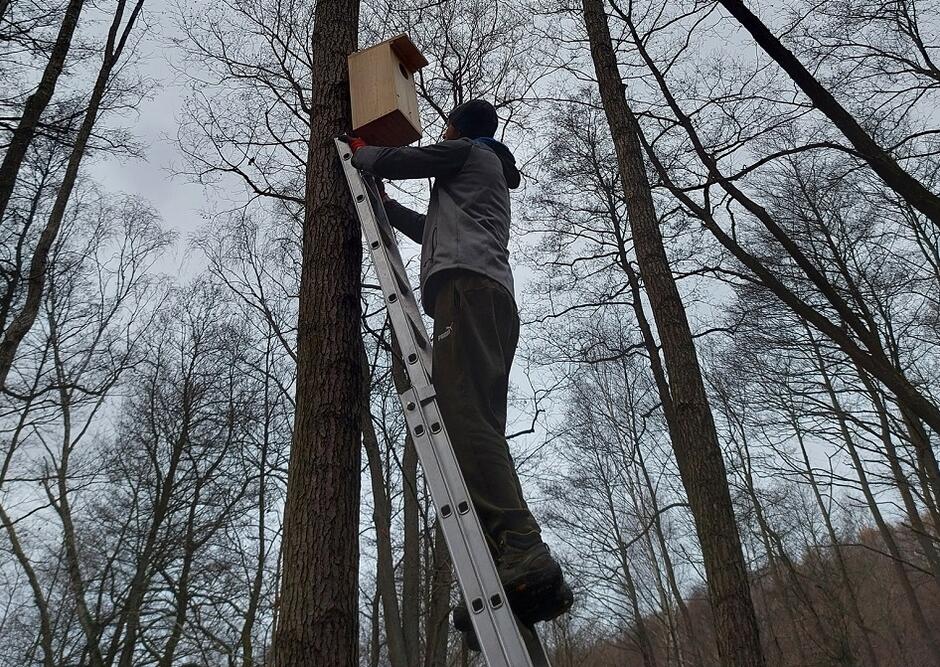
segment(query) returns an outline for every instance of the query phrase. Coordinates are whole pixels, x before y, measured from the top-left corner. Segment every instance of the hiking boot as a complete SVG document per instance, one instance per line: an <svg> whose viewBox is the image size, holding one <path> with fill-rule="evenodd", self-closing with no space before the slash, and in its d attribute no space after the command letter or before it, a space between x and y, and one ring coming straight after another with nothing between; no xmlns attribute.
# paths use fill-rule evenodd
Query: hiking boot
<svg viewBox="0 0 940 667"><path fill-rule="evenodd" d="M549 548L542 542L539 532L533 531L528 533L507 532L500 538L497 569L511 608L521 622L528 625L553 619L569 610L573 603L573 593L565 582L560 566L551 555ZM464 633L470 648L477 644L469 612L464 603L454 608L453 619L454 627Z"/></svg>
<svg viewBox="0 0 940 667"><path fill-rule="evenodd" d="M563 580L558 587L553 591L550 597L546 596L545 616L551 616L542 620L551 620L570 610L573 604L573 592ZM465 604L461 603L454 608L452 618L454 628L459 631L467 633L473 633L473 627L469 610ZM520 617L519 620L530 626L534 621L528 621Z"/></svg>
<svg viewBox="0 0 940 667"><path fill-rule="evenodd" d="M538 532L533 531L528 533L506 532L500 539L497 569L511 607L516 615L526 624L549 620L559 614L558 590L564 581L561 569L542 540Z"/></svg>
<svg viewBox="0 0 940 667"><path fill-rule="evenodd" d="M550 596L546 595L542 596L543 604L541 616L546 616L542 620L551 620L570 610L573 603L573 594L566 582L562 579L557 587L552 591ZM461 604L454 608L452 620L455 629L462 633L464 642L471 651L479 652L481 648L473 627L470 612L465 604ZM519 620L527 625L531 626L534 621L528 622L520 617Z"/></svg>

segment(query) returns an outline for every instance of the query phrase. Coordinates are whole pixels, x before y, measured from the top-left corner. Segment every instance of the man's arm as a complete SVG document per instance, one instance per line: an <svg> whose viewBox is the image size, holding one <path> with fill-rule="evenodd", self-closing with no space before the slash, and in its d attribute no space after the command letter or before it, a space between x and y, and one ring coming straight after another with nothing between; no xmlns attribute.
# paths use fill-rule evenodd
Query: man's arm
<svg viewBox="0 0 940 667"><path fill-rule="evenodd" d="M423 234L426 216L408 208L391 199L383 198L383 202L388 219L392 226L400 231L417 243L421 245L423 238Z"/></svg>
<svg viewBox="0 0 940 667"><path fill-rule="evenodd" d="M455 175L463 166L473 145L469 140L448 140L422 147L387 147L365 146L355 151L352 162L355 167L369 172L379 177L394 180L445 177Z"/></svg>

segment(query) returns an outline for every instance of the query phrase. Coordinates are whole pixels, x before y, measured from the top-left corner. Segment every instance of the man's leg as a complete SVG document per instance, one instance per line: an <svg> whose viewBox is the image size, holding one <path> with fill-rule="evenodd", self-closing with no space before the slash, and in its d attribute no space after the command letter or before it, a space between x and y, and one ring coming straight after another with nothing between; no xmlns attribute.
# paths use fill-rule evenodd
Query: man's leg
<svg viewBox="0 0 940 667"><path fill-rule="evenodd" d="M560 568L541 539L540 528L526 505L505 436L509 373L518 337L518 315L512 298L501 286L487 278L468 272L453 272L441 281L435 301L435 327L433 361L434 382L441 412L476 510L495 556L500 576L513 610L526 623L552 619L565 611L572 605L571 591L564 582ZM460 606L454 612L454 626L472 636L472 628L466 607Z"/></svg>
<svg viewBox="0 0 940 667"><path fill-rule="evenodd" d="M538 533L539 528L524 499L505 435L509 373L518 337L518 318L512 298L500 285L482 275L461 271L447 273L439 283L435 301L433 364L434 383L441 412L482 526L494 551L507 533Z"/></svg>

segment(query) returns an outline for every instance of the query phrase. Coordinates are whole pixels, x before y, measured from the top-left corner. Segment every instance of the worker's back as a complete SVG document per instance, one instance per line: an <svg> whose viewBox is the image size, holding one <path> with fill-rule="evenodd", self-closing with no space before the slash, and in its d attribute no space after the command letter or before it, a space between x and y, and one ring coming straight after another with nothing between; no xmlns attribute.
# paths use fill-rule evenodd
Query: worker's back
<svg viewBox="0 0 940 667"><path fill-rule="evenodd" d="M435 275L451 269L464 269L483 274L493 279L514 295L513 279L509 261L508 247L511 219L509 187L517 187L520 179L511 154L505 146L491 139L469 139L464 138L441 143L457 145L453 150L466 156L456 173L438 177L433 187L422 242L421 279L425 310L432 314Z"/></svg>

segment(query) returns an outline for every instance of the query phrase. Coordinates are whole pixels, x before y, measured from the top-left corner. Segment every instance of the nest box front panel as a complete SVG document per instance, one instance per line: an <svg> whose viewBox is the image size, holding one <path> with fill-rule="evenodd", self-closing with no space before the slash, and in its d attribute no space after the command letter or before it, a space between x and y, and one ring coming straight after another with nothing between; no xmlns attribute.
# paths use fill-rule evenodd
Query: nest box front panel
<svg viewBox="0 0 940 667"><path fill-rule="evenodd" d="M369 144L383 146L400 146L412 143L421 137L422 131L413 76L415 70L427 63L407 37L400 36L396 38L350 55L348 60L352 111L353 133L361 137Z"/></svg>

